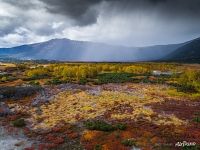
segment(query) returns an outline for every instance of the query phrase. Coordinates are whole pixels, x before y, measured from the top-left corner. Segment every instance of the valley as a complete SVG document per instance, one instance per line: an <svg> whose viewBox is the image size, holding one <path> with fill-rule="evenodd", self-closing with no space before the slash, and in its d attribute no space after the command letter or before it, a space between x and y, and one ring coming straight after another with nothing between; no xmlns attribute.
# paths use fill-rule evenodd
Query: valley
<svg viewBox="0 0 200 150"><path fill-rule="evenodd" d="M30 150L57 150L62 149L79 150L83 149L90 150L128 150L135 149L142 150L185 149L183 148L199 149L200 125L200 64L160 63L149 62L137 63L69 63L63 62L53 63L37 63L33 61L24 61L19 63L0 63L0 125L3 130L0 134L7 138L11 148ZM184 141L193 143L193 145L182 147L179 144ZM12 140L13 138L20 140Z"/></svg>
<svg viewBox="0 0 200 150"><path fill-rule="evenodd" d="M200 150L200 13L200 0L94 0L0 0L0 137L0 150Z"/></svg>

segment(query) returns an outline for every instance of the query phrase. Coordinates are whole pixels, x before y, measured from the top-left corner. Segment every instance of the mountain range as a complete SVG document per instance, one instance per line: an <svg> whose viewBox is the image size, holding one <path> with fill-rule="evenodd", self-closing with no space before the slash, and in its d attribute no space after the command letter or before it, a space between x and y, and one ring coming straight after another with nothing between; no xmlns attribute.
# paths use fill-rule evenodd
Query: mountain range
<svg viewBox="0 0 200 150"><path fill-rule="evenodd" d="M185 61L196 62L200 62L200 38L196 39L186 42L178 44L160 45L151 46L143 47L131 47L111 45L102 43L89 42L83 41L77 41L63 38L65 39L54 39L44 42L32 44L23 45L15 47L9 48L0 48L0 57L8 57L25 60L31 60L29 59L38 60L42 59L47 60L74 61L107 61L111 62L120 61L124 62L141 61L153 61L157 60L162 61L171 61L180 62Z"/></svg>

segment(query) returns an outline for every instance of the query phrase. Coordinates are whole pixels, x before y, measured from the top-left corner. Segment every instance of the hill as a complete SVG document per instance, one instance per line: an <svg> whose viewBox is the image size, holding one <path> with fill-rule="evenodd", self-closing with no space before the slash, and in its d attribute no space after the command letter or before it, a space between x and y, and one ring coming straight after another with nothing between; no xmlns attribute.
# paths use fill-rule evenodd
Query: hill
<svg viewBox="0 0 200 150"><path fill-rule="evenodd" d="M164 60L178 62L183 62L196 63L200 63L200 38L199 38L192 40L188 42L174 51L164 58L162 59Z"/></svg>

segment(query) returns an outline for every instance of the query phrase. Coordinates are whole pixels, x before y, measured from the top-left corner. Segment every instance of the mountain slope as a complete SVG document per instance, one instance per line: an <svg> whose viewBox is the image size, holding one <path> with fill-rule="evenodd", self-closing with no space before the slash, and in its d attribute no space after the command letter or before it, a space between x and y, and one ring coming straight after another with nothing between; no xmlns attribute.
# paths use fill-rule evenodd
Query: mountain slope
<svg viewBox="0 0 200 150"><path fill-rule="evenodd" d="M187 42L188 43L180 47L173 52L169 54L169 55L164 58L164 60L170 61L181 62L194 62L199 63L200 61L200 38L196 38L198 39L195 39L191 41Z"/></svg>
<svg viewBox="0 0 200 150"><path fill-rule="evenodd" d="M53 60L76 61L141 61L156 60L162 58L166 56L178 48L182 46L182 44L161 45L155 46L143 47L137 48L139 47L134 47L116 46L100 43L89 42L77 41L66 39L55 39L45 42L26 45L10 48L0 48L0 55L8 55L15 58L24 59L42 59Z"/></svg>

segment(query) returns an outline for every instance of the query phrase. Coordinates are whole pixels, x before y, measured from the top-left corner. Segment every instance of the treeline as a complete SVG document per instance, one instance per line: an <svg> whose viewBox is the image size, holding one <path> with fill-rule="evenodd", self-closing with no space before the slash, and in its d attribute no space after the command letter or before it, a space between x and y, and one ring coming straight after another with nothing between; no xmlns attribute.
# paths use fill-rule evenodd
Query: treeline
<svg viewBox="0 0 200 150"><path fill-rule="evenodd" d="M186 92L200 92L200 71L189 69L191 70L183 69L181 65L177 64L154 63L149 63L127 64L97 64L93 63L89 64L82 64L70 63L68 64L52 64L48 66L42 66L31 69L25 70L25 76L29 79L37 79L46 78L50 79L48 84L59 84L65 82L78 81L82 84L86 83L90 79L98 79L98 82L102 83L117 82L125 82L132 81L131 76L137 75L141 76L145 76L146 78L140 80L145 83L145 79L150 82L147 77L150 77L153 70L181 72L183 73L174 74L170 77L172 77L176 87L181 91ZM161 75L155 78L160 79ZM166 80L170 80L170 78L166 78ZM165 83L165 81L162 82Z"/></svg>
<svg viewBox="0 0 200 150"><path fill-rule="evenodd" d="M132 65L128 64L61 64L58 65L56 64L45 67L40 67L32 69L27 70L25 74L30 78L43 78L47 77L66 78L74 78L78 80L81 79L89 78L93 78L102 73L123 73L142 74L148 74L153 70L159 70L163 71L168 70L173 70L176 68L174 64L136 64Z"/></svg>

